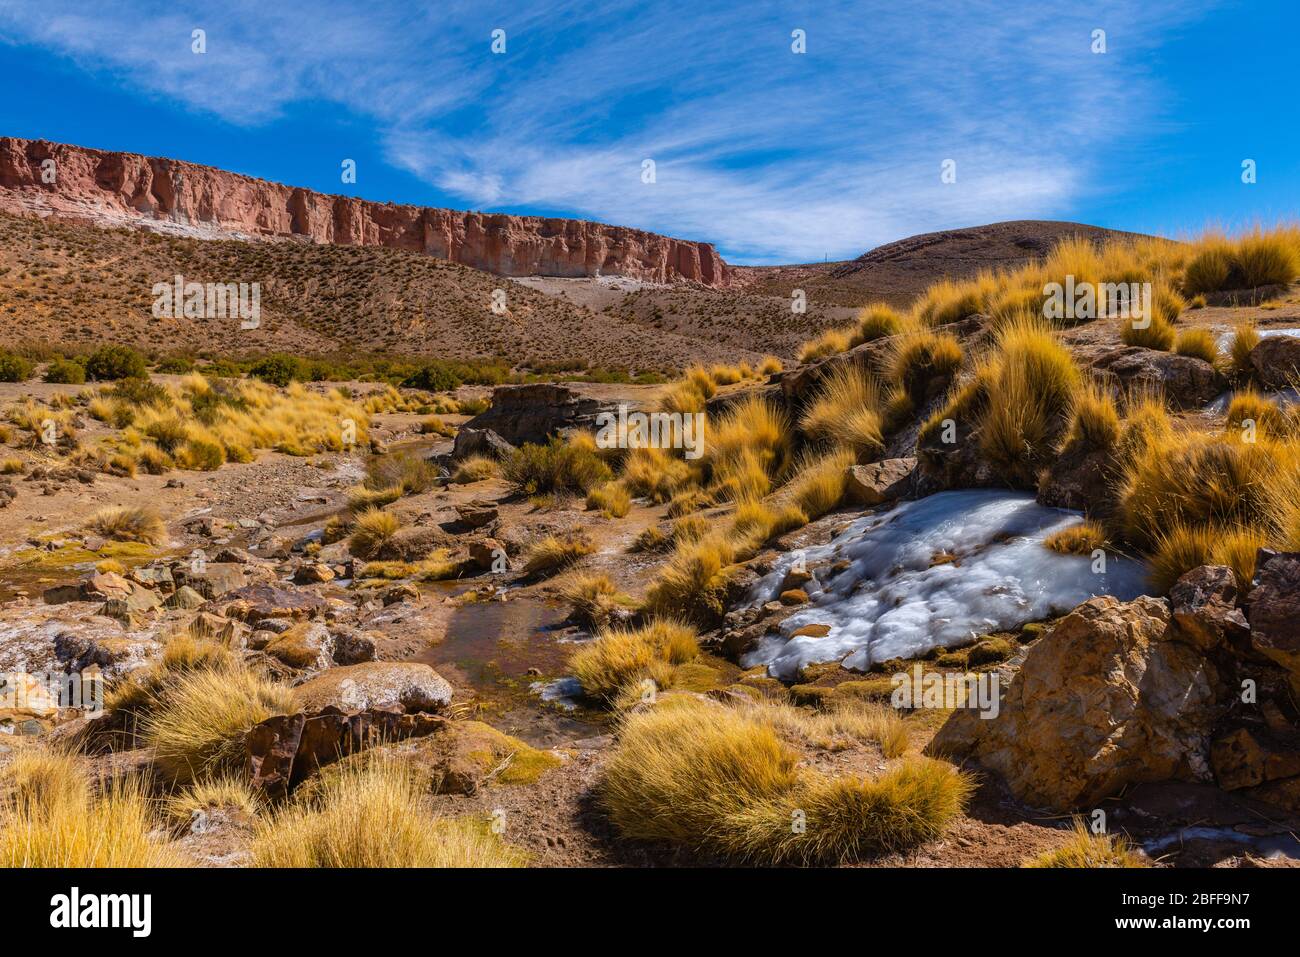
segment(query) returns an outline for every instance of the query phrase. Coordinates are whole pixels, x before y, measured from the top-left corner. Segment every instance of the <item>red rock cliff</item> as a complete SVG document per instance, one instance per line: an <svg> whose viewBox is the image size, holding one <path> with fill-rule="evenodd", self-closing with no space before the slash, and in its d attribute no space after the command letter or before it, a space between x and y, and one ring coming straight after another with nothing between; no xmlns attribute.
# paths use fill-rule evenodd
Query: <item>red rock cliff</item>
<svg viewBox="0 0 1300 957"><path fill-rule="evenodd" d="M614 275L655 282L690 280L713 286L727 285L727 267L711 244L680 240L645 231L578 220L479 213L374 202L291 187L181 161L0 136L0 211L93 222L105 225L140 225L174 234L211 238L302 238L322 243L387 246L423 253L501 275L575 277ZM54 182L42 176L44 161L53 159Z"/></svg>

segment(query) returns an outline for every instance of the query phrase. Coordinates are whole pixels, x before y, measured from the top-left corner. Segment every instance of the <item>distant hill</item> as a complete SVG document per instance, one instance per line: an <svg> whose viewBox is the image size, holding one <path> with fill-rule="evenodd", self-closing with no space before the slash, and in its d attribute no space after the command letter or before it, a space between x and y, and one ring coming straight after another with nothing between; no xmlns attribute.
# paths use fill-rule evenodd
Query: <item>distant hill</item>
<svg viewBox="0 0 1300 957"><path fill-rule="evenodd" d="M828 305L857 306L877 299L903 308L933 282L945 277L961 280L983 270L1015 267L1046 254L1056 242L1071 235L1101 241L1111 237L1137 235L1071 222L1023 220L921 234L879 246L853 260L829 263L763 267L731 266L733 286L751 293L788 296L792 288L803 288L811 301Z"/></svg>

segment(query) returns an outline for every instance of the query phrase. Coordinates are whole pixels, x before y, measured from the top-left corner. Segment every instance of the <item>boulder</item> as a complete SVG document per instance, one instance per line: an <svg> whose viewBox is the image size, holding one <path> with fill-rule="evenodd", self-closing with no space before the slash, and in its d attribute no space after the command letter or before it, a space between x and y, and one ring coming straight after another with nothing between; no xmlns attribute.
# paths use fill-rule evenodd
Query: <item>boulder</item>
<svg viewBox="0 0 1300 957"><path fill-rule="evenodd" d="M616 406L588 395L568 386L545 383L498 386L493 392L491 408L462 425L462 432L466 429L491 430L506 442L516 446L525 443L542 443L566 430L575 429L595 430L597 416L603 412L617 412Z"/></svg>
<svg viewBox="0 0 1300 957"><path fill-rule="evenodd" d="M1300 680L1300 552L1277 553L1261 549L1257 562L1254 586L1247 599L1250 642L1253 649L1286 669L1292 676L1293 684Z"/></svg>
<svg viewBox="0 0 1300 957"><path fill-rule="evenodd" d="M176 586L187 585L208 599L215 599L244 587L248 584L245 566L235 563L213 562L183 563L173 566L172 573Z"/></svg>
<svg viewBox="0 0 1300 957"><path fill-rule="evenodd" d="M269 642L263 650L266 654L295 669L310 670L323 670L333 665L334 647L334 638L324 625L314 622L301 622L293 626Z"/></svg>
<svg viewBox="0 0 1300 957"><path fill-rule="evenodd" d="M329 606L329 601L313 592L262 584L243 587L222 597L221 605L225 608L225 616L242 620L249 624L256 624L265 619L303 619L323 613Z"/></svg>
<svg viewBox="0 0 1300 957"><path fill-rule="evenodd" d="M300 708L310 711L332 706L345 711L358 711L377 708L408 711L438 712L450 704L453 692L450 684L428 665L414 662L372 662L336 667L301 684L294 691L295 701Z"/></svg>
<svg viewBox="0 0 1300 957"><path fill-rule="evenodd" d="M417 561L426 557L431 551L449 545L451 540L446 532L441 528L429 526L414 526L400 529L383 544L375 558L380 560L393 561Z"/></svg>
<svg viewBox="0 0 1300 957"><path fill-rule="evenodd" d="M1227 384L1224 378L1210 363L1198 358L1136 346L1082 347L1076 351L1076 356L1104 378L1108 378L1126 391L1150 389L1161 392L1173 408L1180 409L1199 409L1222 392Z"/></svg>
<svg viewBox="0 0 1300 957"><path fill-rule="evenodd" d="M1120 485L1114 478L1114 462L1109 450L1067 449L1064 453L1056 457L1041 474L1037 489L1037 502L1043 506L1083 511L1094 517L1105 517L1113 511Z"/></svg>
<svg viewBox="0 0 1300 957"><path fill-rule="evenodd" d="M493 503L477 499L467 503L457 504L455 508L460 524L470 529L478 529L490 524L498 518L498 507Z"/></svg>
<svg viewBox="0 0 1300 957"><path fill-rule="evenodd" d="M474 567L481 571L491 571L499 559L502 563L500 567L504 570L509 567L505 560L506 550L504 545L496 539L487 538L480 541L472 542L469 547L469 558Z"/></svg>
<svg viewBox="0 0 1300 957"><path fill-rule="evenodd" d="M1259 381L1266 387L1272 389L1284 389L1300 378L1300 337L1285 335L1263 337L1250 353L1250 362Z"/></svg>
<svg viewBox="0 0 1300 957"><path fill-rule="evenodd" d="M864 465L849 466L846 494L849 501L860 506L873 507L904 497L908 491L912 473L916 465L916 458L894 458Z"/></svg>
<svg viewBox="0 0 1300 957"><path fill-rule="evenodd" d="M61 629L54 636L55 658L71 671L83 671L93 666L99 668L106 678L115 679L146 665L161 652L161 644L152 638L142 635L112 633L89 625Z"/></svg>
<svg viewBox="0 0 1300 957"><path fill-rule="evenodd" d="M302 585L316 584L328 582L334 579L335 575L333 571L329 566L318 563L306 563L298 567L295 572L293 578L294 583Z"/></svg>
<svg viewBox="0 0 1300 957"><path fill-rule="evenodd" d="M478 428L462 427L456 435L451 456L452 461L458 461L473 456L480 456L498 460L508 458L516 448L490 428Z"/></svg>
<svg viewBox="0 0 1300 957"><path fill-rule="evenodd" d="M1279 781L1300 776L1300 731L1279 731L1263 727L1249 727L1241 726L1221 733L1213 742L1210 753L1211 763L1216 782L1222 789L1233 790L1258 786L1268 782Z"/></svg>
<svg viewBox="0 0 1300 957"><path fill-rule="evenodd" d="M1244 615L1237 607L1237 588L1235 574L1227 566L1201 566L1189 571L1179 578L1169 593L1172 615L1180 637L1204 653L1210 652L1227 640L1245 638L1249 629Z"/></svg>
<svg viewBox="0 0 1300 957"><path fill-rule="evenodd" d="M205 604L206 600L199 592L187 585L183 585L165 600L164 606L169 609L191 610L196 609Z"/></svg>
<svg viewBox="0 0 1300 957"><path fill-rule="evenodd" d="M927 748L928 752L971 757L1000 774L1017 797L1033 805L1063 811L1089 807L1131 785L1172 779L1202 781L1209 779L1209 741L1212 728L1223 710L1218 672L1192 645L1176 639L1167 602L1145 596L1126 603L1105 595L1080 604L1028 650L1021 667L1004 690L997 717L984 718L974 709L958 709Z"/></svg>
<svg viewBox="0 0 1300 957"><path fill-rule="evenodd" d="M251 784L272 799L280 799L321 767L371 747L415 737L421 737L445 729L448 719L423 713L406 714L393 710L377 710L347 713L331 706L319 711L274 716L254 726L245 736L247 769Z"/></svg>
<svg viewBox="0 0 1300 957"><path fill-rule="evenodd" d="M334 641L333 658L338 665L351 665L375 660L377 652L376 640L373 636L351 626L337 625L330 628Z"/></svg>

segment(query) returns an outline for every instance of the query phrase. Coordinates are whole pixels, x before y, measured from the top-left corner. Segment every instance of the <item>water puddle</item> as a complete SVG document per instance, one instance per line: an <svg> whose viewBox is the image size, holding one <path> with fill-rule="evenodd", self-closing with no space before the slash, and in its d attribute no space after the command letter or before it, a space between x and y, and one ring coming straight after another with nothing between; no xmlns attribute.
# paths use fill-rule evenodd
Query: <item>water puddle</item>
<svg viewBox="0 0 1300 957"><path fill-rule="evenodd" d="M429 664L457 685L474 689L476 706L483 720L534 745L549 746L602 733L606 714L538 695L532 687L563 675L574 644L561 639L559 625L566 615L563 610L538 599L525 597L504 601L469 602L456 609L447 628L444 640L425 651L416 660Z"/></svg>

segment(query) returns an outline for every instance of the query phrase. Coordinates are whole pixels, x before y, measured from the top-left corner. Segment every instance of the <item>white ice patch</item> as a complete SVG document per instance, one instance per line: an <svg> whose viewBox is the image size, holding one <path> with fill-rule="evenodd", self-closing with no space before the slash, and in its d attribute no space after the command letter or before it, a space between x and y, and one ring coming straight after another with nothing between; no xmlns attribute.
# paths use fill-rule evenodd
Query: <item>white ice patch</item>
<svg viewBox="0 0 1300 957"><path fill-rule="evenodd" d="M1277 336L1285 336L1300 337L1300 328L1281 328L1277 329L1260 329L1256 331L1261 338L1267 338ZM1221 333L1218 338L1218 345L1221 350L1229 349L1235 336L1235 330Z"/></svg>
<svg viewBox="0 0 1300 957"><path fill-rule="evenodd" d="M1091 597L1108 593L1127 601L1145 592L1146 565L1107 553L1104 573L1095 573L1090 557L1062 555L1042 547L1048 535L1080 522L1080 513L1037 505L1032 494L993 490L965 490L941 493L896 507L892 512L858 518L829 544L782 555L773 571L758 582L750 596L756 605L774 598L786 574L800 556L817 577L804 586L811 603L784 621L779 635L766 635L742 661L743 666L767 665L772 676L791 681L806 664L840 660L845 668L865 672L874 662L921 656L934 648L961 645L979 636L1063 613ZM825 637L788 637L797 629L814 623L831 627ZM843 561L852 563L837 574L830 567ZM955 560L932 564L937 556L953 555Z"/></svg>
<svg viewBox="0 0 1300 957"><path fill-rule="evenodd" d="M1269 399L1282 408L1300 404L1300 390L1289 387L1281 390L1265 393L1265 397ZM1234 391L1228 391L1213 400L1205 407L1206 411L1216 414L1223 414L1227 412L1235 395Z"/></svg>
<svg viewBox="0 0 1300 957"><path fill-rule="evenodd" d="M562 677L546 682L534 682L530 684L530 691L538 695L542 701L553 704L565 710L575 710L578 706L577 698L582 695L582 688L580 682L575 677Z"/></svg>

